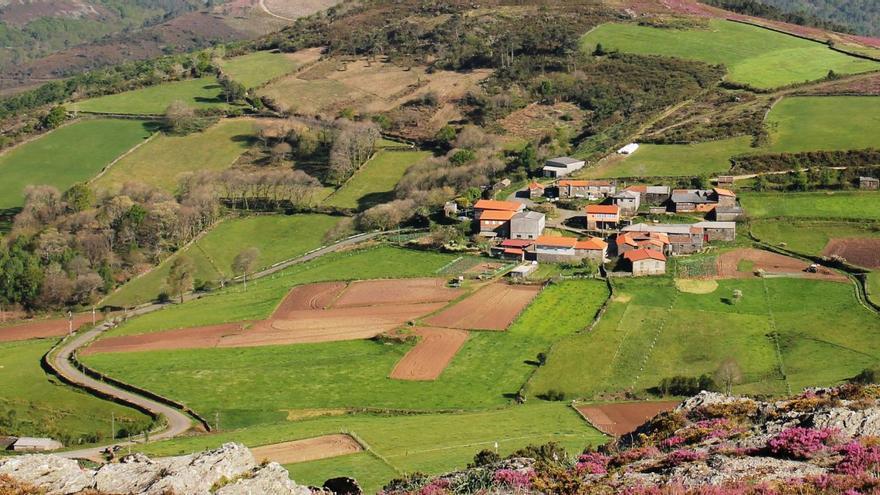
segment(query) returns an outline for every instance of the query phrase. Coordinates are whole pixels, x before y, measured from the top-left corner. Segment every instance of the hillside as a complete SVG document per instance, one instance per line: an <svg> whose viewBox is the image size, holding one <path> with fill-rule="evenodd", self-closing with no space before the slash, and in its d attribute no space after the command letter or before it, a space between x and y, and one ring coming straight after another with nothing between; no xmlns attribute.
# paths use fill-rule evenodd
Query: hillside
<svg viewBox="0 0 880 495"><path fill-rule="evenodd" d="M872 0L760 0L766 4L771 5L790 12L803 12L833 22L851 27L857 33L870 36L880 36L880 4Z"/></svg>

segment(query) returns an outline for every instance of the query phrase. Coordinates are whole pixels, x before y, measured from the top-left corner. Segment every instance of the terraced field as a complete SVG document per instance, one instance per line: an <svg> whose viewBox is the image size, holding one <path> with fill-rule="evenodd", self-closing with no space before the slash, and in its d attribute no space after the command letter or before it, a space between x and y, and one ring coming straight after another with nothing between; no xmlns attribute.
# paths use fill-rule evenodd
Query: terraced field
<svg viewBox="0 0 880 495"><path fill-rule="evenodd" d="M232 79L242 84L247 88L258 87L271 80L294 71L301 65L294 57L289 54L277 52L261 51L225 60L221 63L222 70Z"/></svg>
<svg viewBox="0 0 880 495"><path fill-rule="evenodd" d="M430 152L418 151L381 150L369 161L347 182L338 190L326 199L325 204L342 208L363 209L394 199L394 188L409 167L430 156Z"/></svg>
<svg viewBox="0 0 880 495"><path fill-rule="evenodd" d="M220 86L213 76L166 83L126 92L98 97L71 104L71 110L89 112L124 114L145 114L156 115L163 114L168 106L174 101L181 101L193 107L200 108L228 108L228 104L220 98Z"/></svg>
<svg viewBox="0 0 880 495"><path fill-rule="evenodd" d="M821 150L837 150L875 148L880 147L880 96L856 96L818 97L786 97L776 104L768 115L766 122L771 132L771 143L766 149L772 152L791 152Z"/></svg>
<svg viewBox="0 0 880 495"><path fill-rule="evenodd" d="M783 217L811 219L855 219L880 220L880 194L873 192L815 192L811 193L745 193L739 196L743 206L752 218Z"/></svg>

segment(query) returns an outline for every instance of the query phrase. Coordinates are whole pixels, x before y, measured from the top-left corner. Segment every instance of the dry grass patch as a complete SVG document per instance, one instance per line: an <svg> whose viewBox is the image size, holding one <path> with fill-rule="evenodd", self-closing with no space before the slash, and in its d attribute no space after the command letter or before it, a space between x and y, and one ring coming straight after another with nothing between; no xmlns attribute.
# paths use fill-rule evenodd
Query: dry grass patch
<svg viewBox="0 0 880 495"><path fill-rule="evenodd" d="M675 279L675 287L681 292L696 294L708 294L717 290L718 286L717 281L713 280L687 279Z"/></svg>

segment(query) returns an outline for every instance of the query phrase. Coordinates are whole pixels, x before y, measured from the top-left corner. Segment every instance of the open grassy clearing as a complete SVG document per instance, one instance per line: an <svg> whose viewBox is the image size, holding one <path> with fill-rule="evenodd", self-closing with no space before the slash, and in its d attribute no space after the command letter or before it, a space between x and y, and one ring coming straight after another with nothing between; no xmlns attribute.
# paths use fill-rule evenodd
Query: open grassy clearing
<svg viewBox="0 0 880 495"><path fill-rule="evenodd" d="M592 51L600 42L604 49L643 54L655 54L702 61L713 64L723 64L728 68L728 80L751 85L758 88L770 88L825 78L830 69L840 74L860 73L880 68L880 64L835 52L824 45L753 26L721 20L712 19L705 28L680 29L640 26L634 23L612 23L601 25L583 37L581 43L584 50Z"/></svg>
<svg viewBox="0 0 880 495"><path fill-rule="evenodd" d="M392 471L438 473L464 467L480 449L493 449L496 441L500 455L506 455L526 445L557 441L575 455L588 445L597 445L604 442L604 436L581 419L566 403L536 403L502 409L455 414L433 414L402 416L384 416L364 414L281 423L157 443L143 448L147 453L158 455L182 454L209 448L225 441L237 441L252 446L312 437L329 433L352 432L388 461L391 467L366 453L287 466L297 482L321 481L334 476L352 476L366 485L366 492L373 493L385 482L396 476Z"/></svg>
<svg viewBox="0 0 880 495"><path fill-rule="evenodd" d="M880 304L880 272L873 272L867 275L867 284L866 284L868 296L875 304Z"/></svg>
<svg viewBox="0 0 880 495"><path fill-rule="evenodd" d="M225 108L230 106L220 98L220 86L213 76L166 83L126 92L98 97L71 104L70 109L74 111L126 114L163 114L170 103L179 100L191 106L198 108Z"/></svg>
<svg viewBox="0 0 880 495"><path fill-rule="evenodd" d="M780 245L784 243L786 248L796 252L811 255L820 255L830 239L839 238L861 238L880 237L880 231L874 230L860 223L848 222L805 221L799 222L783 219L778 220L768 219L752 221L751 226L753 234L759 239L773 245Z"/></svg>
<svg viewBox="0 0 880 495"><path fill-rule="evenodd" d="M683 176L709 175L726 172L730 169L730 157L752 151L750 137L746 136L723 140L684 145L662 145L642 144L636 152L628 156L612 155L595 167L586 169L581 175L585 177L596 178Z"/></svg>
<svg viewBox="0 0 880 495"><path fill-rule="evenodd" d="M744 193L740 195L741 204L751 218L785 217L819 219L857 219L880 220L880 193L874 192L822 192L800 193Z"/></svg>
<svg viewBox="0 0 880 495"><path fill-rule="evenodd" d="M220 224L184 251L193 259L197 268L197 278L210 281L231 278L233 274L231 268L232 261L241 251L249 247L256 247L261 251L256 267L266 267L278 262L301 255L324 244L324 235L339 221L340 217L316 214L298 215L265 215L245 217L228 220ZM131 282L107 298L103 304L115 306L128 306L150 301L155 298L163 289L171 264L170 259L147 274Z"/></svg>
<svg viewBox="0 0 880 495"><path fill-rule="evenodd" d="M851 285L800 279L771 279L721 280L716 291L707 295L678 292L669 278L651 280L629 280L618 282L618 293L601 322L592 333L578 335L557 346L532 382L531 393L538 394L553 389L564 391L569 397L596 398L602 394L631 389L639 393L657 385L661 379L677 375L692 376L714 372L723 360L734 357L743 371L743 381L734 387L734 392L752 394L785 394L788 387L780 372L775 343L768 335L778 331L783 364L792 390L808 386L830 385L853 376L866 367L875 365L880 359L880 340L876 339L877 316L856 303ZM745 295L737 305L725 302L736 288Z"/></svg>
<svg viewBox="0 0 880 495"><path fill-rule="evenodd" d="M430 156L430 152L418 151L397 151L381 150L338 190L326 199L326 204L342 208L365 209L378 204L392 200L394 188L409 167Z"/></svg>
<svg viewBox="0 0 880 495"><path fill-rule="evenodd" d="M63 127L35 140L16 147L0 156L0 209L20 206L23 201L23 190L28 185L52 185L63 191L75 183L87 181L116 158L148 137L152 132L149 126L143 122L134 120L87 119Z"/></svg>
<svg viewBox="0 0 880 495"><path fill-rule="evenodd" d="M572 281L549 287L539 295L507 332L474 332L440 378L431 382L393 381L386 377L413 344L388 344L370 341L356 341L230 349L183 350L118 354L96 354L86 358L89 363L112 375L185 401L201 413L212 415L219 410L229 426L243 426L284 419L286 410L367 407L426 410L488 407L507 404L533 369L532 360L556 341L586 327L607 296L607 288L599 281ZM241 373L250 368L259 369L259 373Z"/></svg>
<svg viewBox="0 0 880 495"><path fill-rule="evenodd" d="M173 136L162 134L124 158L117 163L95 182L95 188L116 191L127 182L140 182L154 186L169 192L176 191L181 174L203 170L221 170L227 168L252 145L255 138L255 119L237 119L223 120L202 132L183 136Z"/></svg>
<svg viewBox="0 0 880 495"><path fill-rule="evenodd" d="M820 150L841 150L880 147L880 97L872 96L864 96L818 97L791 97L785 98L775 105L768 115L766 122L771 132L771 143L767 151L776 152L790 152Z"/></svg>
<svg viewBox="0 0 880 495"><path fill-rule="evenodd" d="M266 318L294 286L307 283L336 280L419 277L437 276L441 269L455 260L457 256L381 246L380 247L330 254L306 263L295 265L271 276L250 283L246 292L240 285L220 290L208 297L134 319L112 331L107 335L124 335Z"/></svg>
<svg viewBox="0 0 880 495"><path fill-rule="evenodd" d="M139 431L150 424L150 418L136 411L92 396L61 384L56 378L46 373L40 366L41 357L56 343L53 339L0 343L0 381L3 385L0 397L0 415L12 419L13 425L4 424L0 432L23 435L48 436L63 440L65 444L78 443L80 439L95 441L109 438L111 434L111 414L115 414L117 428L129 427Z"/></svg>
<svg viewBox="0 0 880 495"><path fill-rule="evenodd" d="M220 64L223 71L232 79L242 84L247 88L258 87L271 80L296 70L300 65L296 60L287 54L279 52L261 51L224 60Z"/></svg>

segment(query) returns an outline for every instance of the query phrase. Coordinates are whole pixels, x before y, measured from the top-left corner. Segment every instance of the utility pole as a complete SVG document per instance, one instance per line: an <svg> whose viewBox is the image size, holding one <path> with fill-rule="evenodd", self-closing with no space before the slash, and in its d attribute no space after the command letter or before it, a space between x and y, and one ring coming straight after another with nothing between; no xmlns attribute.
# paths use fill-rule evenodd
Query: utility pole
<svg viewBox="0 0 880 495"><path fill-rule="evenodd" d="M220 431L220 413L221 412L217 411L215 413L215 429L216 431Z"/></svg>
<svg viewBox="0 0 880 495"><path fill-rule="evenodd" d="M115 413L111 411L111 439L115 441Z"/></svg>
<svg viewBox="0 0 880 495"><path fill-rule="evenodd" d="M73 316L72 311L68 310L68 327L69 325L68 333L71 334L73 333Z"/></svg>
<svg viewBox="0 0 880 495"><path fill-rule="evenodd" d="M96 325L96 310L94 304L92 307L92 322L93 326Z"/></svg>

